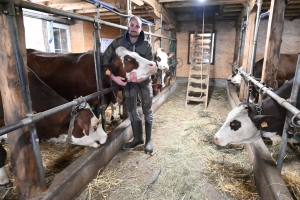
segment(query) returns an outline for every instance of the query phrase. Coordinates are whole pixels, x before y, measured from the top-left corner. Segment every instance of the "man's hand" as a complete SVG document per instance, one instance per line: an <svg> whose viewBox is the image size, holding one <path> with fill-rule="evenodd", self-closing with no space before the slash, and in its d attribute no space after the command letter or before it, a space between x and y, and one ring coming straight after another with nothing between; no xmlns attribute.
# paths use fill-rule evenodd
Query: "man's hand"
<svg viewBox="0 0 300 200"><path fill-rule="evenodd" d="M128 83L123 81L125 81L125 78L118 76L114 76L109 70L109 73L106 72L107 76L109 74L111 75L109 75L111 79L119 85L124 86Z"/></svg>

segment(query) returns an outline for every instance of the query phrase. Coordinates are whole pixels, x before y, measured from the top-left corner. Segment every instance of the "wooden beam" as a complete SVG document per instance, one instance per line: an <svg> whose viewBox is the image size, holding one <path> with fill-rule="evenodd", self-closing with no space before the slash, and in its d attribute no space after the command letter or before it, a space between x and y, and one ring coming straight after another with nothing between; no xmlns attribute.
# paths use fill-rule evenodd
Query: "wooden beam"
<svg viewBox="0 0 300 200"><path fill-rule="evenodd" d="M164 3L164 7L167 8L174 8L191 7L198 7L214 5L218 5L233 4L241 4L247 2L246 0L238 0L234 2L229 0L224 0L226 1L213 1L195 2L182 2L168 3Z"/></svg>
<svg viewBox="0 0 300 200"><path fill-rule="evenodd" d="M78 2L76 3L70 3L64 4L66 3L58 4L52 4L48 5L49 7L59 9L66 11L73 10L77 10L82 9L80 10L88 9L92 9L94 8L95 10L95 6L93 4L86 2Z"/></svg>
<svg viewBox="0 0 300 200"><path fill-rule="evenodd" d="M182 2L188 2L195 3L195 1L189 0L159 0L158 3L167 3ZM210 2L220 3L218 4L220 5L224 2L231 2L231 4L236 4L240 3L240 0L220 0L222 1L218 0L210 0ZM243 1L246 2L247 2L247 0ZM205 2L203 3L207 3L209 2Z"/></svg>
<svg viewBox="0 0 300 200"><path fill-rule="evenodd" d="M245 36L243 57L243 62L242 66L244 70L248 73L250 72L252 53L252 46L254 39L255 21L256 17L256 13L255 12L251 13L250 14L248 20ZM242 80L242 84L241 82L239 97L242 102L246 99L247 89L247 84L245 83L243 79Z"/></svg>
<svg viewBox="0 0 300 200"><path fill-rule="evenodd" d="M266 45L264 55L264 60L262 74L262 79L261 77L262 82L266 84L267 87L271 87L274 88L274 85L276 78L278 66L280 53L280 49L282 40L282 36L284 25L284 18L285 0L272 0L271 6L270 9L270 14L268 24L267 36L266 41Z"/></svg>
<svg viewBox="0 0 300 200"><path fill-rule="evenodd" d="M131 2L132 2L139 6L143 6L144 5L144 1L140 0L131 0Z"/></svg>
<svg viewBox="0 0 300 200"><path fill-rule="evenodd" d="M149 0L145 1L145 3L151 6L154 10L153 14L156 15L152 17L160 19L161 17L160 13L162 12L162 21L169 24L174 24L172 25L176 26L176 21L174 19L174 15L171 13L170 13L166 10L165 9L162 5L158 3L154 0Z"/></svg>
<svg viewBox="0 0 300 200"><path fill-rule="evenodd" d="M2 98L5 124L13 124L21 120L30 112L28 107L31 102L30 95L28 99L28 88L26 68L26 56L25 33L22 10L19 10L19 14L15 14L15 7L9 3L5 9L8 11L9 15L0 15L0 60L1 64L0 83L0 89ZM10 152L10 159L16 187L18 192L18 199L29 199L35 193L46 189L46 183L44 177L39 178L39 174L43 174L43 169L39 169L37 165L36 158L33 152L33 146L36 145L39 147L37 141L32 141L28 129L28 125L6 134L8 135L8 144ZM27 91L23 89L27 87ZM14 44L16 48L13 48ZM26 100L29 103L25 103ZM29 126L34 127L34 125Z"/></svg>

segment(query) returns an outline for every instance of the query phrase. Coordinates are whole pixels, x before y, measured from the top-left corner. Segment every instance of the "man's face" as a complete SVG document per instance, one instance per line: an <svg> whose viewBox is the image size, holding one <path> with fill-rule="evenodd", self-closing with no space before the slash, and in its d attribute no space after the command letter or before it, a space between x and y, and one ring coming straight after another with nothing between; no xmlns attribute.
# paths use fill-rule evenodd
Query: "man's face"
<svg viewBox="0 0 300 200"><path fill-rule="evenodd" d="M128 31L130 36L133 37L138 37L142 29L142 27L140 21L135 18L132 18L130 22L129 21Z"/></svg>

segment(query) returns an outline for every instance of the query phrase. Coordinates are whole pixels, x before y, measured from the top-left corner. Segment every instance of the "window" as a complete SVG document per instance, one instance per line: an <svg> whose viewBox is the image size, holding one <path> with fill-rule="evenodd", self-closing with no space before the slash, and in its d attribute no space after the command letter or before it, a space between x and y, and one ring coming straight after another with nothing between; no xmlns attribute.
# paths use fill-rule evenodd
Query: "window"
<svg viewBox="0 0 300 200"><path fill-rule="evenodd" d="M69 26L60 24L53 23L53 29L52 27L53 32L51 34L50 32L50 38L49 42L50 44L51 52L62 53L67 53L71 51L70 42ZM51 22L50 24L50 30L51 28ZM49 31L51 32L51 30Z"/></svg>
<svg viewBox="0 0 300 200"><path fill-rule="evenodd" d="M203 33L199 32L195 35L195 31L190 31L189 33L188 52L188 64L192 64L195 59L201 59L202 61L203 62L213 64L214 62L214 45L215 33L212 33L209 31Z"/></svg>

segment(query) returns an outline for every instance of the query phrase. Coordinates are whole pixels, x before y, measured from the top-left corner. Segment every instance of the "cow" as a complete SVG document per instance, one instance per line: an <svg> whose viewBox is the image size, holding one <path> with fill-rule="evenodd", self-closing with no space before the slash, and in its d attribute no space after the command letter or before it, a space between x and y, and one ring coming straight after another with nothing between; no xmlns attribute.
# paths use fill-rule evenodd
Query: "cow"
<svg viewBox="0 0 300 200"><path fill-rule="evenodd" d="M281 135L283 130L285 120L287 112L285 108L280 105L274 100L269 96L255 105L243 103L233 109L228 115L226 120L218 132L214 135L214 139L215 143L221 146L225 146L230 143L235 144L245 143L249 143L254 141L258 139L262 136L267 137L271 137L275 135ZM290 97L291 92L293 84L293 79L292 79L281 87L275 93L282 98L287 99Z"/></svg>
<svg viewBox="0 0 300 200"><path fill-rule="evenodd" d="M26 51L32 53L27 54L27 65L52 89L59 95L69 101L80 96L85 96L97 92L97 88L94 61L94 53L91 51L83 53L70 53L66 54L58 53L49 53L38 51L33 51L29 49ZM136 79L142 80L156 72L157 68L155 62L146 60L137 54L137 53L129 51L123 47L118 47L115 51L116 54L112 62L102 66L103 72L108 69L116 76L120 76L129 81L133 81ZM104 102L107 108L110 102L117 103L117 93L120 89L104 94ZM109 88L112 86L112 82L109 76L105 75L105 73L102 73L102 84L103 88ZM99 98L95 98L88 102L93 106L100 104Z"/></svg>
<svg viewBox="0 0 300 200"><path fill-rule="evenodd" d="M72 133L69 138L73 144L93 147L97 149L100 145L105 143L107 139L107 134L103 131L102 127L99 123L99 119L95 116L87 102L84 102L79 105L73 108L69 108L54 114L41 121L35 123L37 132L37 135L40 140L44 140L56 142L66 142L68 138L68 132L70 121L74 116L74 121L72 125ZM36 74L28 68L28 79L33 111L38 113L61 105L69 102L57 94L42 81L38 78ZM1 105L0 110L0 126L4 126L4 115L3 108ZM2 106L2 99L0 99L0 102Z"/></svg>
<svg viewBox="0 0 300 200"><path fill-rule="evenodd" d="M104 144L107 139L107 135L102 128L98 118L96 118L88 103L84 102L74 108L76 109L69 108L47 117L41 121L35 123L38 137L40 141L59 142L67 142L68 138L72 144L92 147L96 148L100 147L100 144ZM38 113L61 105L69 102L61 97L44 83L28 68L28 79L33 111ZM4 167L6 158L6 152L1 143L0 145L0 186L7 187L11 185ZM0 96L0 127L4 126L4 115L2 103L2 99ZM68 135L69 127L72 126L70 135ZM70 119L73 117L74 121ZM73 113L73 116L69 115ZM73 124L69 123L73 122Z"/></svg>
<svg viewBox="0 0 300 200"><path fill-rule="evenodd" d="M168 59L174 56L174 52L172 52L166 53L163 48L158 48L155 53L154 55L154 59L156 63L158 68L161 72L161 76L158 76L157 75L157 80L152 80L153 84L160 83L162 84L162 88L166 87L165 86L165 80L166 72L169 70ZM160 78L161 77L161 80ZM164 81L161 81L162 80Z"/></svg>
<svg viewBox="0 0 300 200"><path fill-rule="evenodd" d="M5 168L5 164L7 156L7 155L6 151L2 145L2 143L0 143L0 186L1 190L3 187L3 189L11 187L12 185L9 179Z"/></svg>
<svg viewBox="0 0 300 200"><path fill-rule="evenodd" d="M274 88L276 89L280 88L285 82L286 80L290 80L294 77L297 64L298 56L297 54L280 54L276 79L277 83L276 87ZM254 77L258 79L260 79L262 74L262 70L264 59L263 57L262 59L261 59L255 63L254 68ZM228 77L228 81L230 81L235 84L240 85L241 81L242 78L240 74L234 74Z"/></svg>

